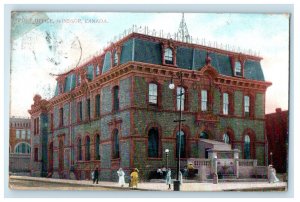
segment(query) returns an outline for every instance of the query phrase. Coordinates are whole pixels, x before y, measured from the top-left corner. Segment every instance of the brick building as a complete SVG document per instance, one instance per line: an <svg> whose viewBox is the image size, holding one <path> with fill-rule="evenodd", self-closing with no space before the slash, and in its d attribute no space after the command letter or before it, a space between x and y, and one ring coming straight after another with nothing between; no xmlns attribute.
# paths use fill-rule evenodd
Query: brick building
<svg viewBox="0 0 300 202"><path fill-rule="evenodd" d="M279 108L277 108L275 113L266 114L266 131L268 140L269 160L269 164L273 164L273 165L277 172L282 173L287 173L288 145L288 111L283 111ZM271 157L270 153L272 152L272 157ZM272 162L271 163L271 158L272 158Z"/></svg>
<svg viewBox="0 0 300 202"><path fill-rule="evenodd" d="M32 140L31 173L35 176L51 176L57 178L85 179L90 177L90 171L97 165L100 170L100 179L105 180L116 180L117 176L116 171L121 166L127 175L133 167L139 168L141 178L146 179L150 172L166 164L165 149L169 149L169 166L175 171L177 159L176 153L178 134L182 135L181 154L182 166L186 165L187 158L199 158L198 139L203 138L230 143L232 147L241 150L241 157L248 159L257 159L259 165L266 165L265 101L266 88L272 84L265 81L260 62L262 58L254 56L171 39L162 38L133 32L106 48L104 52L82 65L58 76L55 96L49 100L42 99L38 94L34 98L34 102L30 109L32 128ZM178 123L172 122L178 118L180 100L177 95L181 88L184 93L181 107L184 121L180 134L178 130ZM176 77L180 72L183 76L183 86ZM174 91L168 88L171 78L175 85Z"/></svg>
<svg viewBox="0 0 300 202"><path fill-rule="evenodd" d="M30 126L31 122L30 118L11 117L10 119L9 140L9 171L15 173L22 173L22 175L29 175L30 169L30 165L31 143L31 130Z"/></svg>

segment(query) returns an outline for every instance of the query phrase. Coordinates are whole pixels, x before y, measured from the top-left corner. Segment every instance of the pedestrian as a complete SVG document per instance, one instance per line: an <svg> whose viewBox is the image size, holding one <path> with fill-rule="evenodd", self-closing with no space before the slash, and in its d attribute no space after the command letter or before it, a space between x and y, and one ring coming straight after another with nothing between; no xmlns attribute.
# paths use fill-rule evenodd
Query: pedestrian
<svg viewBox="0 0 300 202"><path fill-rule="evenodd" d="M94 171L93 172L93 185L96 181L96 184L98 184L98 178L99 174L98 167L96 166Z"/></svg>
<svg viewBox="0 0 300 202"><path fill-rule="evenodd" d="M119 184L122 188L125 184L125 174L123 170L121 169L123 168L119 168L119 170L117 172L119 179L118 184L119 182Z"/></svg>
<svg viewBox="0 0 300 202"><path fill-rule="evenodd" d="M131 185L130 185L133 189L134 185L137 189L138 184L138 172L139 172L137 168L135 168L133 172L132 172L130 176L131 176L131 182L130 180Z"/></svg>
<svg viewBox="0 0 300 202"><path fill-rule="evenodd" d="M168 168L166 176L166 183L169 187L168 188L169 191L171 189L171 185L172 181L171 176L171 170L172 169Z"/></svg>

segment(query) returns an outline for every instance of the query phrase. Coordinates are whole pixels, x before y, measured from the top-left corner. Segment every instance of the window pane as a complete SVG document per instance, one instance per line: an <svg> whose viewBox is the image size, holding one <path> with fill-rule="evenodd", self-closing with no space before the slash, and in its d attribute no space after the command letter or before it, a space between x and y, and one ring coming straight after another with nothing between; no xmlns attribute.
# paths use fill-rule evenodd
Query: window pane
<svg viewBox="0 0 300 202"><path fill-rule="evenodd" d="M16 138L19 139L20 137L20 130L16 130Z"/></svg>
<svg viewBox="0 0 300 202"><path fill-rule="evenodd" d="M229 102L229 98L227 93L223 93L223 114L228 115L228 108Z"/></svg>
<svg viewBox="0 0 300 202"><path fill-rule="evenodd" d="M247 134L244 139L244 158L246 159L250 159L251 158L250 155L250 138Z"/></svg>
<svg viewBox="0 0 300 202"><path fill-rule="evenodd" d="M182 87L177 87L177 108L178 112L179 110L183 111L184 110L185 94L185 89Z"/></svg>
<svg viewBox="0 0 300 202"><path fill-rule="evenodd" d="M117 52L115 52L114 57L114 66L118 64L118 56Z"/></svg>
<svg viewBox="0 0 300 202"><path fill-rule="evenodd" d="M202 90L201 93L201 110L203 111L207 111L207 90Z"/></svg>
<svg viewBox="0 0 300 202"><path fill-rule="evenodd" d="M249 115L250 107L250 100L249 96L244 96L244 109L245 115Z"/></svg>
<svg viewBox="0 0 300 202"><path fill-rule="evenodd" d="M96 101L95 106L95 115L96 117L100 117L100 94L96 95L96 100L95 103Z"/></svg>
<svg viewBox="0 0 300 202"><path fill-rule="evenodd" d="M149 103L156 104L157 104L157 84L151 83L149 85Z"/></svg>
<svg viewBox="0 0 300 202"><path fill-rule="evenodd" d="M166 48L164 54L164 59L166 64L173 64L173 57L172 50L170 48Z"/></svg>
<svg viewBox="0 0 300 202"><path fill-rule="evenodd" d="M238 61L236 61L235 64L235 75L238 76L242 76L241 67L241 63Z"/></svg>
<svg viewBox="0 0 300 202"><path fill-rule="evenodd" d="M24 130L22 130L21 133L21 138L24 139L25 139L26 135L26 131Z"/></svg>
<svg viewBox="0 0 300 202"><path fill-rule="evenodd" d="M115 86L113 90L114 97L113 95L114 102L114 106L113 104L114 107L114 110L117 111L119 110L119 87L117 86Z"/></svg>
<svg viewBox="0 0 300 202"><path fill-rule="evenodd" d="M158 157L158 144L159 146L158 139L158 130L154 128L153 128L149 130L148 139L148 156L151 157Z"/></svg>

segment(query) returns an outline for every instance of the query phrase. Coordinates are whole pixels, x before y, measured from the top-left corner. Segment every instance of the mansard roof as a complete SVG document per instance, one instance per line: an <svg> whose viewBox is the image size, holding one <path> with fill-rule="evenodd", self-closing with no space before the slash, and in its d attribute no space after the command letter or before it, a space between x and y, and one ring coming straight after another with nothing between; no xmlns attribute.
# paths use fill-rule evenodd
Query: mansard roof
<svg viewBox="0 0 300 202"><path fill-rule="evenodd" d="M64 86L64 92L68 92L75 88L77 73L84 69L86 71L88 79L93 79L94 75L94 68L99 67L99 75L107 73L114 67L112 57L116 51L120 52L119 65L129 62L140 62L159 65L163 65L162 50L163 52L163 44L175 48L176 60L176 64L172 67L175 67L190 70L200 70L205 66L207 57L211 57L211 66L217 70L219 74L234 77L234 60L242 60L244 63L244 78L247 79L261 81L265 81L261 65L260 63L261 57L234 52L215 48L191 43L176 41L169 39L161 38L138 33L132 33L107 47L103 53L86 62L78 68L71 70L67 73L63 74L65 79ZM55 94L56 96L58 93L58 87Z"/></svg>

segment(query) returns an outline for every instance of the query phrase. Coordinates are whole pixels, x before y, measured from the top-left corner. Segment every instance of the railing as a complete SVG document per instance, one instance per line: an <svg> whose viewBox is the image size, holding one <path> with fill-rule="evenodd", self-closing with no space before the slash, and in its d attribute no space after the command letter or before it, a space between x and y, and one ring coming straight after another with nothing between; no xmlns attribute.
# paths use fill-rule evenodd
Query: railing
<svg viewBox="0 0 300 202"><path fill-rule="evenodd" d="M257 160L255 159L240 159L238 160L239 162L239 166L253 166L251 167L256 166L257 166Z"/></svg>
<svg viewBox="0 0 300 202"><path fill-rule="evenodd" d="M212 166L211 165L211 160L209 159L188 159L188 164L191 163L193 164L194 168L199 168L203 166L208 167Z"/></svg>

